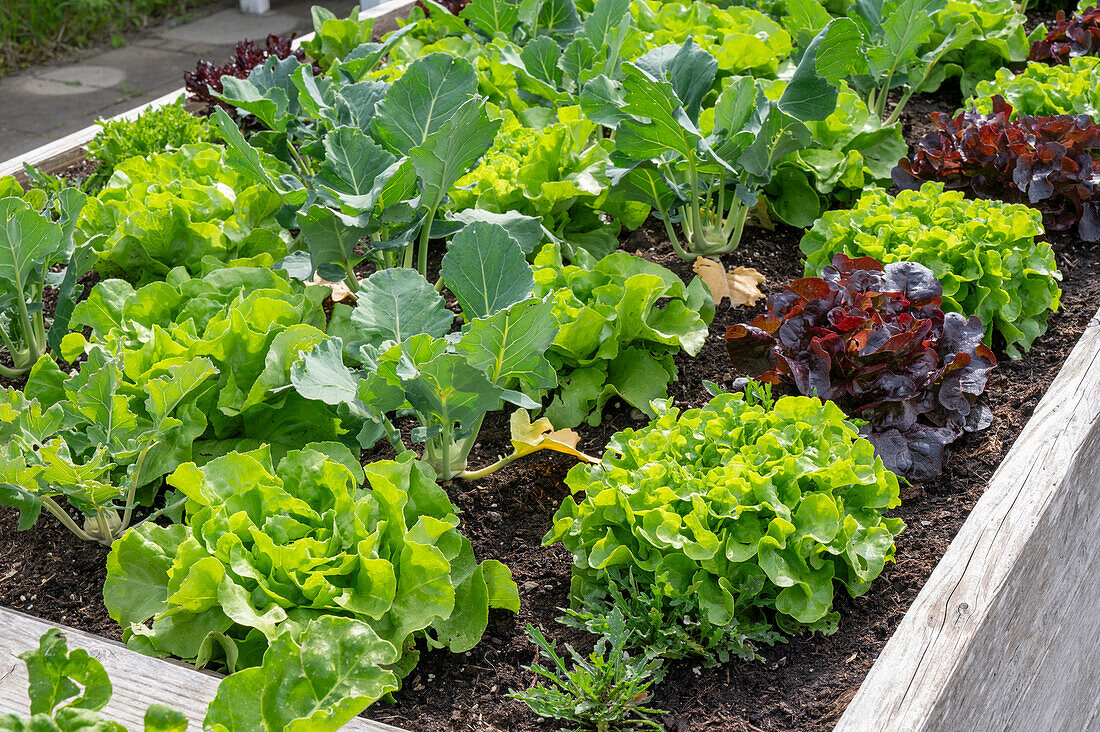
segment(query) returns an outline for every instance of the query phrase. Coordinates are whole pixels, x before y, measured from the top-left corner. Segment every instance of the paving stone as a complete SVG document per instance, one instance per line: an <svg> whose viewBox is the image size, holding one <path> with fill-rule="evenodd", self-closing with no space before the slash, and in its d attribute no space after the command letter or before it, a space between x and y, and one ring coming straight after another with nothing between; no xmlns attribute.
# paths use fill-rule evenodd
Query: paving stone
<svg viewBox="0 0 1100 732"><path fill-rule="evenodd" d="M161 31L157 36L172 40L206 44L233 44L242 39L263 39L270 34L285 34L298 27L299 21L294 15L273 11L263 15L247 15L235 9L227 9L190 23Z"/></svg>

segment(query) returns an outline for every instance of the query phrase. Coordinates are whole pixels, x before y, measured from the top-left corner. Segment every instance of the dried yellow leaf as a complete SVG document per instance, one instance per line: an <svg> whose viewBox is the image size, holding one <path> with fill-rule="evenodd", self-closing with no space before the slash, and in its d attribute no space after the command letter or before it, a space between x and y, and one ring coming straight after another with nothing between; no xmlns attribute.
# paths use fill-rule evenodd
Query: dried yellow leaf
<svg viewBox="0 0 1100 732"><path fill-rule="evenodd" d="M711 292L716 306L724 299L729 299L732 307L751 306L764 296L757 285L765 281L765 277L754 268L738 267L728 273L718 261L698 256L693 265L693 269L706 285Z"/></svg>

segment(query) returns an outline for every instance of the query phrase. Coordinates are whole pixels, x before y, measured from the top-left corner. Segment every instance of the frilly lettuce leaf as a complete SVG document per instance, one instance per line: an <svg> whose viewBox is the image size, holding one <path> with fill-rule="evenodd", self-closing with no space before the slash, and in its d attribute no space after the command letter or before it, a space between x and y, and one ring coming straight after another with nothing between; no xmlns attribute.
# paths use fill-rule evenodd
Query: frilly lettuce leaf
<svg viewBox="0 0 1100 732"><path fill-rule="evenodd" d="M193 273L200 273L203 257L212 257L223 263L252 257L269 264L286 255L288 235L274 219L283 204L279 196L238 167L228 163L229 152L221 146L203 143L148 157L130 158L119 165L103 190L87 202L77 228L86 240L102 232L107 238L96 245L99 258L96 268L104 277L119 277L139 284L163 278L174 267L183 266ZM274 169L282 164L263 156Z"/></svg>
<svg viewBox="0 0 1100 732"><path fill-rule="evenodd" d="M807 397L784 397L773 404L749 403L742 394L721 394L703 408L681 412L657 401L657 417L646 427L614 434L599 466L577 465L565 478L573 494L583 494L583 499L566 498L543 542L561 541L574 556L573 594L575 599L600 597L613 577L629 572L640 582L657 584L666 595L683 598L713 624L765 620L773 612L780 629L834 630L839 617L833 610L834 585L839 580L853 597L863 594L894 555L894 537L905 527L899 519L883 518L884 511L899 505L899 483L836 405Z"/></svg>
<svg viewBox="0 0 1100 732"><path fill-rule="evenodd" d="M586 420L593 425L599 424L605 402L616 394L638 409L652 416L651 400L665 397L668 383L676 377L673 355L681 349L693 356L700 352L715 310L709 290L697 279L687 286L668 269L620 251L596 261L586 256L579 257L576 264L564 265L557 245L546 244L535 259L535 297L549 297L560 328L547 356L559 374L561 388L546 413L556 428L572 427ZM657 300L667 300L661 308L656 307Z"/></svg>

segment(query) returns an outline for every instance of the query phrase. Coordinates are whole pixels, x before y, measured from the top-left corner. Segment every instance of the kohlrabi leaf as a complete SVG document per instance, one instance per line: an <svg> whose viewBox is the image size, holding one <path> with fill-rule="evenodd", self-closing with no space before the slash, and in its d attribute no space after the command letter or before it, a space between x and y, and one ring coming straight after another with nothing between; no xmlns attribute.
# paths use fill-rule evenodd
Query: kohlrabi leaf
<svg viewBox="0 0 1100 732"><path fill-rule="evenodd" d="M633 62L655 79L668 81L688 116L693 122L697 123L704 96L709 92L714 82L718 67L718 63L716 59L697 45L689 38L682 46L668 45L655 48Z"/></svg>
<svg viewBox="0 0 1100 732"><path fill-rule="evenodd" d="M354 252L355 245L369 233L369 228L360 226L357 219L324 206L312 205L307 212L298 212L297 221L300 232L299 236L309 250L311 269L326 279L336 281L347 279L355 281L354 267L365 257Z"/></svg>
<svg viewBox="0 0 1100 732"><path fill-rule="evenodd" d="M386 180L383 175L397 159L378 145L358 128L345 126L330 131L324 138L325 155L320 175L315 181L316 185L330 195L331 202L349 209L346 213L355 214L369 213L376 203Z"/></svg>
<svg viewBox="0 0 1100 732"><path fill-rule="evenodd" d="M532 270L517 242L500 226L488 223L476 222L467 226L454 237L442 262L441 275L446 285L456 297L467 319L481 318L491 315L528 297L534 285Z"/></svg>
<svg viewBox="0 0 1100 732"><path fill-rule="evenodd" d="M445 121L441 122L438 128L420 144L408 150L408 155L420 181L421 204L433 210L439 206L445 194L456 181L473 166L490 147L501 124L500 120L490 120L486 112L484 98L472 97L459 105Z"/></svg>
<svg viewBox="0 0 1100 732"><path fill-rule="evenodd" d="M553 36L567 36L576 32L580 26L580 18L573 0L536 0L535 5L537 9L532 30L534 35L545 34Z"/></svg>
<svg viewBox="0 0 1100 732"><path fill-rule="evenodd" d="M487 37L492 38L499 34L509 38L519 19L519 3L508 0L471 0L462 10L459 15L474 27L484 33Z"/></svg>
<svg viewBox="0 0 1100 732"><path fill-rule="evenodd" d="M477 92L477 75L468 61L443 53L433 53L417 59L389 89L385 98L377 104L372 125L376 136L394 152L408 155L412 149L439 138L441 127Z"/></svg>
<svg viewBox="0 0 1100 732"><path fill-rule="evenodd" d="M391 268L377 271L363 282L351 319L360 337L376 344L386 340L403 341L420 333L440 338L449 331L453 318L452 313L446 309L444 300L427 280L414 270L403 268Z"/></svg>
<svg viewBox="0 0 1100 732"><path fill-rule="evenodd" d="M861 37L855 23L846 17L832 21L816 35L807 47L783 93L778 102L778 109L800 121L823 120L835 111L839 91L836 85L852 68L856 58L853 49L858 47Z"/></svg>
<svg viewBox="0 0 1100 732"><path fill-rule="evenodd" d="M553 315L552 301L529 298L495 314L469 322L455 348L473 365L483 370L491 381L506 388L514 388L520 383L530 389L551 389L557 384L556 372L546 358L546 354L558 331L558 325Z"/></svg>

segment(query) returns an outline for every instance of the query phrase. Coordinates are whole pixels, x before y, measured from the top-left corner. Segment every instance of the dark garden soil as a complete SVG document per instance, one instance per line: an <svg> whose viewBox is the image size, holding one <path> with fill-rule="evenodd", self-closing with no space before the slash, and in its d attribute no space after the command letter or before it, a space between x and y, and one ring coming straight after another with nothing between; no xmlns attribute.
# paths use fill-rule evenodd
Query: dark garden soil
<svg viewBox="0 0 1100 732"><path fill-rule="evenodd" d="M893 513L909 525L897 540L897 556L865 596L854 600L838 589L839 632L829 637L803 636L762 652L764 663L734 661L709 670L689 661L673 663L652 704L670 712L661 719L669 731L830 730L1027 421L1100 302L1100 250L1068 234L1051 236L1064 278L1062 310L1051 317L1049 329L1020 362L1003 358L991 377L984 397L996 416L989 430L963 437L951 447L943 475L934 482L903 489L903 505ZM567 489L562 480L573 462L564 456L542 452L478 482L453 484L449 489L479 559L498 558L511 568L523 604L518 615L494 610L484 640L469 653L425 652L393 706L376 705L368 716L415 732L546 731L558 726L540 720L521 702L505 697L510 689L527 688L534 678L525 668L535 657L523 628L528 623L541 626L549 635L588 651L592 637L554 622L568 602L571 555L560 546L544 547L540 544ZM100 592L105 575L106 549L77 541L46 516L32 532L16 533L14 512L1 510L0 521L0 605L117 639L120 631L106 615ZM722 338L727 326L749 320L762 309L732 309L720 306L703 350L696 358L678 357L679 379L669 390L678 407L697 407L709 400L703 381L729 383L739 375L729 366ZM802 274L798 245L801 231L780 225L772 231L750 228L740 248L723 263L754 267L769 277L761 289L770 294ZM623 237L623 248L669 267L688 281L693 275L690 265L672 254L660 227L646 227ZM615 430L642 424L639 412L612 403L600 428L582 427L582 449L598 456ZM905 137L912 142L927 130L926 113L931 110L953 111L959 104L956 90L914 100L905 121ZM470 466L485 465L509 450L506 416L495 414L486 424Z"/></svg>

